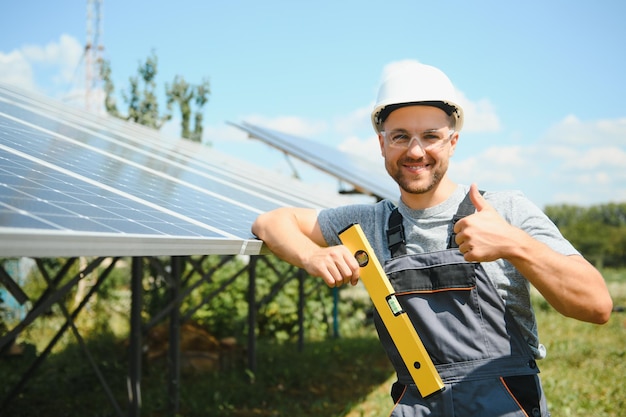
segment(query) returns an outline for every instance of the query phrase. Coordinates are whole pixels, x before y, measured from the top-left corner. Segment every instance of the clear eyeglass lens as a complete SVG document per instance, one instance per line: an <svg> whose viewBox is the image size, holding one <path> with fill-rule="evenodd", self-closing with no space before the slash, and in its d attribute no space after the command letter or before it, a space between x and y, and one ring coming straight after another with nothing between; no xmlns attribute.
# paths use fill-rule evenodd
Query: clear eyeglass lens
<svg viewBox="0 0 626 417"><path fill-rule="evenodd" d="M443 146L453 135L454 131L453 130L447 135L446 135L436 131L423 133L418 135L410 135L407 133L402 131L394 132L383 132L388 141L390 146L397 148L401 148L405 149L410 147L414 139L415 139L422 148L430 150L433 149L437 149Z"/></svg>

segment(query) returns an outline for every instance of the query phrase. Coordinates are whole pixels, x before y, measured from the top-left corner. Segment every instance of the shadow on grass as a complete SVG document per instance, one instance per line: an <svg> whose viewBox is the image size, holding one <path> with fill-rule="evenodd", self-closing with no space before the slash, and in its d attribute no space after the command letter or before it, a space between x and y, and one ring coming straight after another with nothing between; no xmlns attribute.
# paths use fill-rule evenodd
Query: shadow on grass
<svg viewBox="0 0 626 417"><path fill-rule="evenodd" d="M191 417L200 416L294 416L303 417L312 416L339 417L344 416L373 390L388 379L393 371L376 336L345 338L307 343L301 353L294 344L268 344L260 342L258 348L258 369L254 375L241 363L223 371L184 373L180 378L180 410L177 416ZM49 357L17 397L8 404L1 414L14 417L49 416L117 416L115 409L81 351L73 345L61 352ZM89 342L90 350L122 410L127 415L126 379L127 365L125 348L105 335ZM171 416L168 407L167 368L162 361L143 364L141 416ZM0 358L0 377L2 381L2 401L34 358L31 354L20 357Z"/></svg>

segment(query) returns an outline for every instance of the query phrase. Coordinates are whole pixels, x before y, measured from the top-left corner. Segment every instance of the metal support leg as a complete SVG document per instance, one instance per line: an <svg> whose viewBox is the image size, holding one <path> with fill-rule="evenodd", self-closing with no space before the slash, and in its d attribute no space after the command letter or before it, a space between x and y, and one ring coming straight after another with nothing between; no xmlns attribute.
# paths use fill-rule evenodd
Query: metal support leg
<svg viewBox="0 0 626 417"><path fill-rule="evenodd" d="M250 371L255 372L257 368L256 347L256 329L257 315L256 292L256 271L257 257L251 255L249 265L249 275L248 298L248 367Z"/></svg>
<svg viewBox="0 0 626 417"><path fill-rule="evenodd" d="M129 413L129 417L139 417L141 408L141 376L142 354L142 323L141 319L142 301L142 295L143 289L142 285L143 271L143 259L140 257L132 257L132 264L131 287L131 304L130 325L131 331L129 353L129 372L127 382L128 387Z"/></svg>
<svg viewBox="0 0 626 417"><path fill-rule="evenodd" d="M333 295L333 337L335 338L339 338L340 336L339 325L339 315L338 311L339 297L339 290L336 286L332 289Z"/></svg>
<svg viewBox="0 0 626 417"><path fill-rule="evenodd" d="M178 256L171 257L171 275L172 281L169 289L170 301L176 303L170 312L168 362L169 384L168 391L169 395L168 398L171 415L178 415L180 404L180 328L180 302L179 298L182 275L183 258Z"/></svg>
<svg viewBox="0 0 626 417"><path fill-rule="evenodd" d="M305 270L299 268L298 275L299 288L298 307L298 322L299 326L298 335L298 350L301 352L304 348L304 320L305 298L305 290L304 286L305 282L306 274Z"/></svg>

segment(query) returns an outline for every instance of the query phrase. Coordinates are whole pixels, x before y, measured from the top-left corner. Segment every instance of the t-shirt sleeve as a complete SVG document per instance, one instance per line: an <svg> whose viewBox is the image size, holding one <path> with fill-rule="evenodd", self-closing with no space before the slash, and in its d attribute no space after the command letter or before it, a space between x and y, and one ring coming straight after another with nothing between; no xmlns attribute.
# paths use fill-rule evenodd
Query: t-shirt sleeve
<svg viewBox="0 0 626 417"><path fill-rule="evenodd" d="M338 234L351 225L356 223L363 224L367 224L369 220L368 212L372 212L365 205L348 205L336 208L322 209L318 214L318 221L323 235L328 245L331 246L341 244Z"/></svg>
<svg viewBox="0 0 626 417"><path fill-rule="evenodd" d="M383 256L384 252L384 248L382 247L381 238L384 234L386 225L381 220L386 219L388 214L393 206L393 203L384 200L380 202L372 204L361 204L349 205L335 208L323 209L318 212L318 222L323 235L328 245L331 246L341 244L338 234L345 229L355 223L360 224L367 238L379 257Z"/></svg>

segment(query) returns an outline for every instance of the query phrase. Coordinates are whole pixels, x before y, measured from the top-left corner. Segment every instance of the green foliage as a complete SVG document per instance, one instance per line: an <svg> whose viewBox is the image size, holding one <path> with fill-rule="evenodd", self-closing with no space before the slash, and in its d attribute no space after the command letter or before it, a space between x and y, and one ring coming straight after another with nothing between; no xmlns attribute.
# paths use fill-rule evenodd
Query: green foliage
<svg viewBox="0 0 626 417"><path fill-rule="evenodd" d="M138 69L139 77L130 77L130 94L122 94L129 107L127 119L152 128L160 129L164 122L168 121L171 117L169 113L161 115L159 111L159 106L156 94L156 83L155 78L158 71L158 59L153 51L151 55L146 59L145 63L140 63Z"/></svg>
<svg viewBox="0 0 626 417"><path fill-rule="evenodd" d="M201 84L195 86L187 83L183 77L177 75L174 80L171 86L166 83L166 92L168 99L168 109L175 103L178 104L181 115L181 136L196 142L201 142L203 129L202 125L203 117L202 109L207 102L210 94L210 87L208 79L204 79ZM193 114L194 127L192 131L190 127L192 112ZM195 107L195 112L194 114L191 107Z"/></svg>
<svg viewBox="0 0 626 417"><path fill-rule="evenodd" d="M111 79L112 72L110 63L108 60L101 61L100 74L103 81L104 86L105 98L105 109L107 113L119 118L122 118L117 107L117 103L114 95L115 91L115 87Z"/></svg>
<svg viewBox="0 0 626 417"><path fill-rule="evenodd" d="M225 257L213 255L200 258L198 266L194 269L191 262L186 263L181 290L184 294L180 309L182 315L199 324L218 338L233 337L239 340L245 339L248 329L248 292L249 284L247 259L236 257L224 261ZM298 339L300 327L299 310L300 295L299 270L269 255L259 258L256 268L256 287L257 337L278 342L294 341ZM333 290L326 287L320 279L306 275L303 282L304 302L303 331L306 339L320 340L334 334L334 290L340 297L338 308L340 334L346 335L366 321L366 313L372 306L362 287ZM130 306L130 259L121 259L115 266L78 318L81 329L87 334L108 329L119 335L128 330ZM146 324L171 303L169 272L171 268L169 256L150 260L144 258L143 297L143 317ZM68 268L65 276L56 287L62 286L79 272L90 259L40 259L41 266L49 277L54 277L64 268ZM44 328L57 326L64 321L62 310L55 303L45 314L45 320L37 320L20 336L24 339L28 339ZM48 285L39 268L33 268L22 288L34 303L47 289ZM73 311L81 295L78 287L74 287L60 301L69 312ZM108 265L108 259L91 274L82 279L89 281L87 291ZM0 323L8 329L17 323L6 323L2 313ZM35 337L37 343L43 343L43 339ZM64 338L58 348L63 349Z"/></svg>
<svg viewBox="0 0 626 417"><path fill-rule="evenodd" d="M215 273L187 297L183 303L182 310L187 311L195 309L193 319L219 338L232 336L241 337L245 331L247 315L247 273L242 273L247 266L243 260L238 258L233 258L226 263L222 263L222 257L216 256L209 256L202 261L202 269L207 271L215 268ZM202 277L198 275L190 280L190 285Z"/></svg>
<svg viewBox="0 0 626 417"><path fill-rule="evenodd" d="M122 96L125 102L128 106L127 115L123 117L118 109L115 97L115 87L111 77L112 73L111 65L108 60L101 61L100 74L104 84L105 100L105 108L108 113L114 116L128 120L156 129L160 129L163 124L171 118L170 112L160 113L158 101L156 93L156 83L155 79L158 72L158 59L153 50L151 55L147 57L145 62L139 64L138 69L138 76L129 77L129 92L123 92Z"/></svg>
<svg viewBox="0 0 626 417"><path fill-rule="evenodd" d="M176 75L171 85L165 84L165 91L167 107L166 112L161 112L158 104L156 77L158 73L158 59L154 51L149 55L144 62L140 62L138 68L138 75L129 78L129 92L122 92L123 101L128 105L127 115L123 116L118 109L115 97L115 87L111 77L112 71L110 62L106 60L101 61L100 73L104 86L106 111L113 116L132 121L155 129L159 129L172 118L171 112L174 104L178 105L181 115L181 136L196 142L202 142L203 125L203 110L209 99L210 92L210 83L205 77L199 85L188 84L182 76ZM193 116L194 128L191 128L191 120Z"/></svg>
<svg viewBox="0 0 626 417"><path fill-rule="evenodd" d="M7 309L6 306L5 301L1 296L0 299L0 335L4 335L5 333L9 331L9 327L8 327L4 317L7 313Z"/></svg>
<svg viewBox="0 0 626 417"><path fill-rule="evenodd" d="M247 332L248 310L248 293L249 283L246 264L243 259L236 258L224 265L185 299L182 310L185 311L196 308L192 318L218 337L234 336L240 338ZM299 270L271 255L259 258L256 265L255 292L257 316L257 337L278 342L297 341L299 329L299 319L298 314L300 295ZM332 334L333 322L333 290L326 287L320 279L306 275L303 282L305 298L303 328L307 339L322 339ZM365 310L371 307L368 297L346 296L339 302L340 327L345 333L365 322ZM203 269L208 270L217 265L221 258L217 256L209 256L203 262ZM352 289L346 288L338 291L342 294L350 294ZM191 278L189 285L200 277Z"/></svg>
<svg viewBox="0 0 626 417"><path fill-rule="evenodd" d="M587 258L594 262L597 267L621 267L626 266L626 203L610 203L587 208L569 205L548 206L545 210L546 215L557 225L565 237Z"/></svg>

